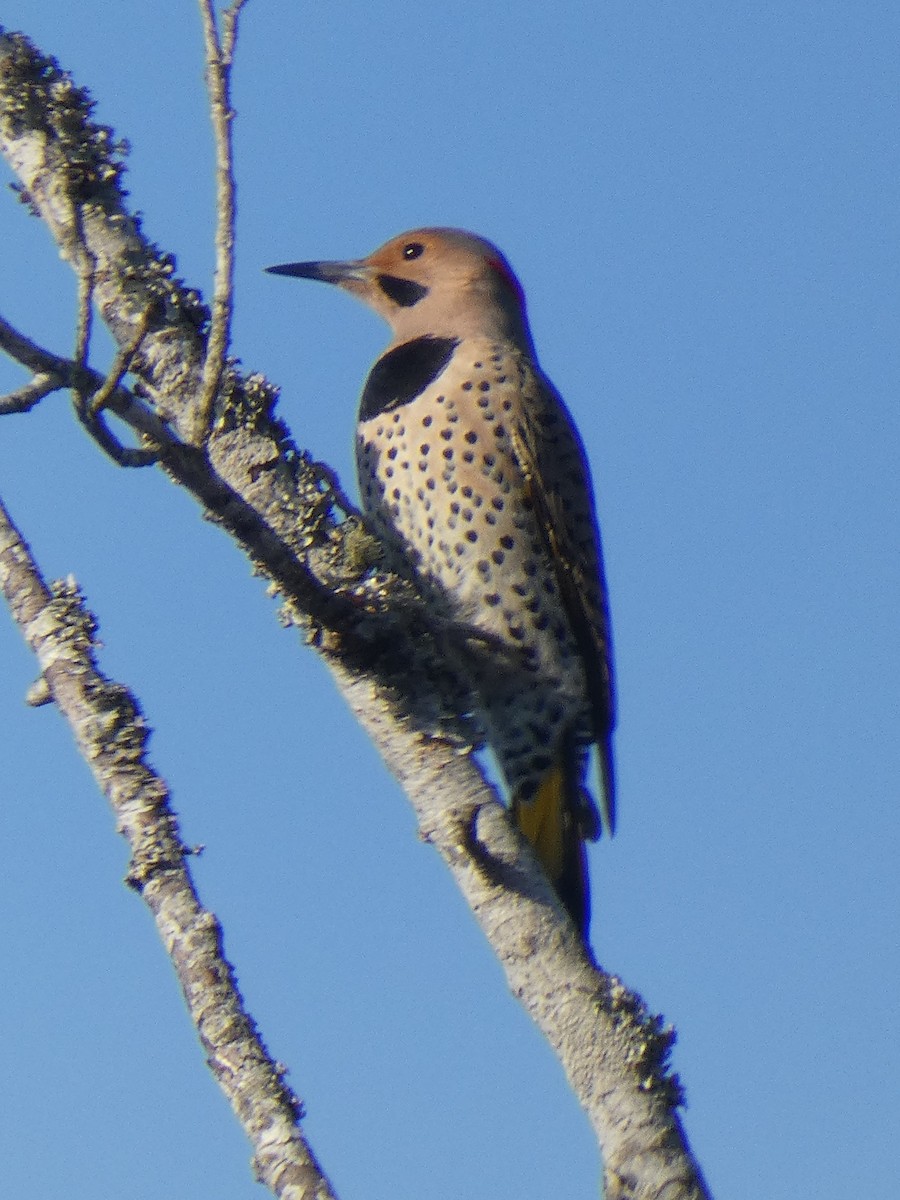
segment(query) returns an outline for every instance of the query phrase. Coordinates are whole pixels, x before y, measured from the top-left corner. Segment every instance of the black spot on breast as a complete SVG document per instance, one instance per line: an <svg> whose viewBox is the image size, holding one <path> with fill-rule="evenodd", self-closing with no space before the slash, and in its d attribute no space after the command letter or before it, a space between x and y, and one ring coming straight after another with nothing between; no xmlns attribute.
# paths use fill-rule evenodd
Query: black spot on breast
<svg viewBox="0 0 900 1200"><path fill-rule="evenodd" d="M366 382L360 402L358 420L364 421L411 402L419 395L438 377L448 364L458 344L457 339L422 336L389 351L376 362Z"/></svg>

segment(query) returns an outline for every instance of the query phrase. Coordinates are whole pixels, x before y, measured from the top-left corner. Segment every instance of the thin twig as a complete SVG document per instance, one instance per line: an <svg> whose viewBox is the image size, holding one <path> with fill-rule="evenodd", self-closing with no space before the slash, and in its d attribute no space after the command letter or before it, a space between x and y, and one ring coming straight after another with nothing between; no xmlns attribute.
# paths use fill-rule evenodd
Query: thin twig
<svg viewBox="0 0 900 1200"><path fill-rule="evenodd" d="M222 43L223 57L228 65L232 65L237 36L240 15L248 0L233 0L232 4L225 9L222 14L222 24L223 28Z"/></svg>
<svg viewBox="0 0 900 1200"><path fill-rule="evenodd" d="M0 397L0 415L29 412L42 399L53 392L65 387L65 381L57 376L42 374L36 374L29 383L9 393Z"/></svg>
<svg viewBox="0 0 900 1200"><path fill-rule="evenodd" d="M76 412L83 426L95 442L117 465L127 468L141 468L153 465L158 461L159 455L157 448L126 446L113 432L105 420L102 413L94 414L89 407L80 402L76 406Z"/></svg>
<svg viewBox="0 0 900 1200"><path fill-rule="evenodd" d="M128 372L149 328L151 310L147 307L140 320L133 339L129 344L119 349L104 381L90 397L87 406L91 415L96 416L109 404L113 395L120 386L123 378Z"/></svg>
<svg viewBox="0 0 900 1200"><path fill-rule="evenodd" d="M169 954L210 1068L254 1146L256 1176L275 1196L300 1200L328 1200L335 1195L299 1125L303 1105L284 1082L284 1069L270 1057L243 1002L230 963L223 957L221 928L214 914L202 906L189 871L177 820L169 804L168 786L146 761L147 724L132 693L99 671L94 654L96 623L73 582L47 587L28 547L0 501L0 586L17 624L40 664L42 675L98 785L112 806L117 826L129 842L131 853L127 882L141 895L153 914L162 942Z"/></svg>
<svg viewBox="0 0 900 1200"><path fill-rule="evenodd" d="M100 447L119 465L134 468L150 465L158 460L158 445L173 440L165 425L120 383L146 333L149 321L149 308L131 344L118 353L109 374L105 378L82 363L53 354L19 332L0 316L0 349L36 373L30 383L0 399L0 415L28 411L50 392L67 388L75 393L78 418ZM144 438L153 439L154 447L126 447L118 440L102 418L102 409L110 407Z"/></svg>
<svg viewBox="0 0 900 1200"><path fill-rule="evenodd" d="M95 266L93 258L89 255L84 240L81 221L77 218L77 224L85 253L90 264L88 268L80 267L78 274L78 313L74 359L80 366L87 366L93 322L93 301Z"/></svg>
<svg viewBox="0 0 900 1200"><path fill-rule="evenodd" d="M17 361L37 373L45 372L49 374L64 374L70 360L60 358L40 346L16 329L0 315L0 348Z"/></svg>
<svg viewBox="0 0 900 1200"><path fill-rule="evenodd" d="M204 454L180 441L157 415L120 383L107 397L107 406L139 435L153 442L157 450L145 452L158 455L171 477L191 492L224 529L230 532L279 587L284 595L313 616L314 620L329 626L350 622L362 609L352 599L336 594L319 581L304 562L299 562L286 539L280 536L266 519L215 471ZM70 387L86 393L101 389L106 381L99 373L53 353L27 338L0 316L0 348L17 361L39 373L58 378L60 387ZM96 423L89 430L96 437ZM347 500L347 511L353 511Z"/></svg>
<svg viewBox="0 0 900 1200"><path fill-rule="evenodd" d="M348 516L360 516L358 508L348 497L341 484L336 471L327 463L318 460L310 464L312 468L325 484L334 500L335 504Z"/></svg>
<svg viewBox="0 0 900 1200"><path fill-rule="evenodd" d="M113 398L121 389L122 380L128 372L149 328L151 310L149 306L141 316L135 334L129 343L118 350L109 371L98 388L89 384L86 391L80 385L74 389L76 400L76 411L80 421L100 447L120 466L134 468L152 465L159 460L158 447L127 447L111 430L104 417L104 409L112 405ZM80 370L79 375L83 378L84 372Z"/></svg>
<svg viewBox="0 0 900 1200"><path fill-rule="evenodd" d="M236 206L236 185L234 176L232 127L235 114L231 106L231 72L240 12L247 0L237 0L222 13L223 35L219 34L213 0L199 0L204 32L208 87L216 156L216 264L210 326L202 375L202 383L197 403L193 441L200 446L206 440L211 426L215 404L226 368L233 309L234 257Z"/></svg>

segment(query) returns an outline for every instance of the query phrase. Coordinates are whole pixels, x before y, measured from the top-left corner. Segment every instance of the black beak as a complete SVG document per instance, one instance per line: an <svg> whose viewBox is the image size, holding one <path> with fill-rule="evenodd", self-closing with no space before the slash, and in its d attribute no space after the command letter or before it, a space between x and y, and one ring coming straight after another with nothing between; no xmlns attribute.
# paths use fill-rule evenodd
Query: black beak
<svg viewBox="0 0 900 1200"><path fill-rule="evenodd" d="M366 282L370 276L371 270L361 263L356 261L337 262L325 261L314 261L310 262L288 263L264 268L268 273L321 281L338 285L350 282Z"/></svg>

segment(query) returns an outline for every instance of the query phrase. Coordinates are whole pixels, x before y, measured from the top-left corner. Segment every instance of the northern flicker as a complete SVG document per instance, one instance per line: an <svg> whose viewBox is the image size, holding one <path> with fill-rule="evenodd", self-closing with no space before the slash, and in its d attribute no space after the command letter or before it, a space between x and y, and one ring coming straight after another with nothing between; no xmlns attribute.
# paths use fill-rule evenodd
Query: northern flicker
<svg viewBox="0 0 900 1200"><path fill-rule="evenodd" d="M363 509L390 551L417 577L424 595L469 636L455 639L451 657L472 691L490 744L505 780L513 814L583 936L590 920L585 840L598 838L602 822L584 783L589 747L598 747L602 809L608 831L614 830L615 796L611 739L614 722L613 672L607 598L591 482L582 444L563 401L538 365L527 320L523 291L507 260L492 243L462 230L426 228L399 235L362 260L291 263L268 268L270 272L332 283L363 300L389 323L394 337L365 382L358 413L357 462Z"/></svg>

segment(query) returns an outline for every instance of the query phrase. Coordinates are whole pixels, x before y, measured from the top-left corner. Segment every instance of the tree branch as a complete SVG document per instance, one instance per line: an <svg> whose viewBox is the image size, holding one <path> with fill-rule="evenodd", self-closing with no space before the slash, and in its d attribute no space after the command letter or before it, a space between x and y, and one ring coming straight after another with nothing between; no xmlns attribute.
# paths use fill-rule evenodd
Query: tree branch
<svg viewBox="0 0 900 1200"><path fill-rule="evenodd" d="M270 1057L242 1000L231 966L224 957L221 928L214 914L202 906L191 877L166 783L146 762L147 724L132 693L100 672L94 656L96 624L73 580L47 587L28 547L0 501L0 587L20 631L37 658L50 695L69 724L79 750L114 812L117 828L127 840L132 851L126 880L149 906L174 969L210 1067L254 1147L256 1177L276 1196L291 1200L329 1200L334 1193L299 1127L302 1104L284 1082L284 1070Z"/></svg>
<svg viewBox="0 0 900 1200"><path fill-rule="evenodd" d="M122 164L110 131L92 123L87 95L22 37L0 38L0 147L21 178L25 194L75 267L88 255L94 264L94 299L119 346L130 346L142 313L155 313L130 369L142 399L170 433L160 444L160 464L228 530L286 598L290 613L328 664L340 689L412 801L423 834L442 855L506 971L509 985L553 1045L596 1131L603 1152L607 1200L701 1200L708 1195L677 1116L681 1090L667 1067L672 1035L621 982L593 965L529 848L512 826L469 752L477 736L462 718L460 684L447 674L440 637L408 583L367 573L372 544L359 536L358 521L336 522L328 479L295 447L282 423L272 415L277 392L258 375L241 375L226 362L206 454L190 445L208 350L206 313L196 293L174 278L171 259L147 242L125 205L119 182Z"/></svg>
<svg viewBox="0 0 900 1200"><path fill-rule="evenodd" d="M215 240L216 260L212 313L194 429L190 440L199 445L205 440L211 424L214 408L225 370L232 318L236 204L236 188L233 167L233 149L232 128L235 114L231 105L231 74L240 13L247 0L236 0L222 13L223 33L220 38L214 0L199 0L204 32L207 83L215 144L216 164L217 223Z"/></svg>
<svg viewBox="0 0 900 1200"><path fill-rule="evenodd" d="M111 407L150 443L155 439L169 440L169 435L162 423L121 384L144 335L147 323L142 323L131 347L120 349L106 378L81 363L58 356L42 348L13 328L4 318L0 317L0 347L11 357L36 372L30 383L0 399L0 415L28 411L46 396L65 387L74 391L79 420L94 439L119 465L130 467L146 466L158 460L155 449L123 446L108 428L101 415L104 408Z"/></svg>

